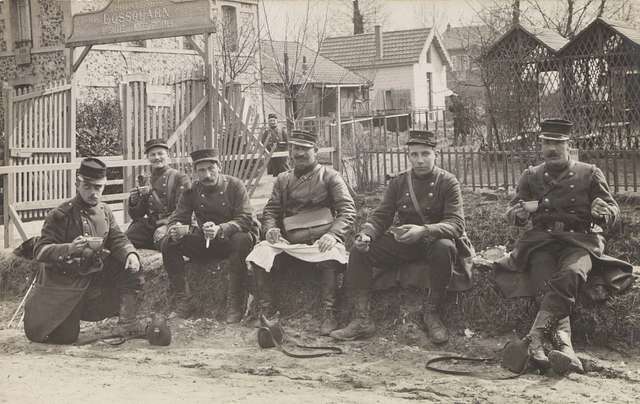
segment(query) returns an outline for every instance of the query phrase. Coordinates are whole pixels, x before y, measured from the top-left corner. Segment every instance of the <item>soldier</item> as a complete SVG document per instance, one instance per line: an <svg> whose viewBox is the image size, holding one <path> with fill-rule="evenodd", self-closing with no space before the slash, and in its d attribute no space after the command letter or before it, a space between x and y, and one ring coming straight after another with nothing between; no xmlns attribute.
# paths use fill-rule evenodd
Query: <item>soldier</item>
<svg viewBox="0 0 640 404"><path fill-rule="evenodd" d="M516 243L512 252L497 262L496 281L507 297L534 296L537 291L544 288L545 292L539 311L529 333L531 355L536 364L542 368L552 367L559 373L570 371L583 372L583 368L572 347L571 338L570 316L578 292L588 279L593 286L591 297L597 300L606 299L606 286L619 290L627 287L632 282L631 265L603 254L604 244L600 226L612 226L617 219L620 209L612 196L602 171L593 165L575 161L569 158L569 134L573 123L559 119L547 119L540 123L541 130L539 135L544 162L523 172L507 215L513 225L524 226L530 219L533 225ZM556 322L556 349L547 354L543 347L545 331L554 327Z"/></svg>
<svg viewBox="0 0 640 404"><path fill-rule="evenodd" d="M34 250L35 258L46 265L38 272L36 285L29 297L25 310L25 334L31 341L61 344L69 344L76 341L79 334L80 320L95 321L120 314L116 333L125 335L140 331L136 316L138 304L136 296L142 285L139 257L134 247L120 230L109 207L100 200L106 181L106 165L97 158L86 158L81 163L76 180L77 196L49 212Z"/></svg>
<svg viewBox="0 0 640 404"><path fill-rule="evenodd" d="M241 321L243 300L245 290L246 266L245 259L258 237L259 231L253 216L248 195L245 186L239 179L220 173L220 161L216 149L203 149L191 153L194 169L198 178L191 188L185 191L169 221L168 237L163 240L161 247L165 269L168 274L171 288L176 300L178 317L188 318L192 312L186 293L184 256L196 259L218 259L229 258L229 283L227 295L227 323L236 323ZM185 231L189 226L194 212L198 227Z"/></svg>
<svg viewBox="0 0 640 404"><path fill-rule="evenodd" d="M323 313L323 319L320 329L321 335L327 335L337 327L334 310L337 285L337 273L343 269L340 261L346 264L346 253L343 244L345 234L353 223L355 216L355 204L344 181L338 172L319 163L315 134L302 130L294 130L289 141L289 152L294 165L294 169L278 175L269 200L263 211L263 225L266 242L260 243L250 255L258 257L266 255L272 257L268 265L259 266L253 265L258 297L259 312L271 317L275 312L272 301L272 282L267 271L276 259L275 265L282 261L282 255L272 254L270 244L313 244L312 248L302 248L294 247L295 251L289 250L284 246L284 252L295 259L316 263L321 275L321 294Z"/></svg>
<svg viewBox="0 0 640 404"><path fill-rule="evenodd" d="M264 132L262 136L262 142L267 150L273 151L286 151L288 137L285 129L278 127L277 116L273 113L268 114L268 127ZM275 157L270 159L267 166L267 173L276 178L281 173L289 170L288 157Z"/></svg>
<svg viewBox="0 0 640 404"><path fill-rule="evenodd" d="M126 232L127 236L136 248L159 249L161 239L166 235L168 218L174 210L184 190L189 187L189 177L168 166L169 160L169 147L163 139L150 139L145 144L145 152L152 168L151 177L149 186L143 184L131 191L129 198L128 212L133 220Z"/></svg>
<svg viewBox="0 0 640 404"><path fill-rule="evenodd" d="M399 264L422 261L423 287L428 290L424 298L422 319L427 332L435 344L448 342L448 332L441 320L440 309L448 287L453 280L458 283L455 288L459 290L470 287L470 265L457 272L458 257L468 256L470 245L466 242L462 197L459 183L453 174L435 166L437 156L435 135L429 131L411 130L407 144L407 154L412 168L391 180L381 203L369 217L355 240L354 247L351 252L346 277L346 285L354 303L354 317L347 327L330 333L333 338L341 340L350 340L370 337L375 331L375 326L370 317L369 302L373 281L372 267L392 268ZM394 225L394 215L399 219Z"/></svg>

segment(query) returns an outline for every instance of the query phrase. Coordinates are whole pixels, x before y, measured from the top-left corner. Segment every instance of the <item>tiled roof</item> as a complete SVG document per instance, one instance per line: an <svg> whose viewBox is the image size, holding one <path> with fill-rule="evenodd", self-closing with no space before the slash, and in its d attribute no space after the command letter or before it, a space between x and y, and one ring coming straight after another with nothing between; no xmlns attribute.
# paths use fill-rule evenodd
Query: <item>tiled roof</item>
<svg viewBox="0 0 640 404"><path fill-rule="evenodd" d="M382 60L375 61L376 46L374 33L370 33L348 36L327 38L322 42L321 54L326 57L350 69L361 69L376 66L399 64L404 65L417 63L431 31L429 28L416 29L387 32L382 32L383 52Z"/></svg>
<svg viewBox="0 0 640 404"><path fill-rule="evenodd" d="M485 54L489 54L495 49L507 38L517 31L523 32L535 40L543 46L547 47L550 50L555 53L568 43L569 41L556 32L552 30L544 28L538 28L526 27L520 24L516 24L510 28L507 32L498 38L488 49Z"/></svg>
<svg viewBox="0 0 640 404"><path fill-rule="evenodd" d="M315 51L296 42L290 41L273 41L263 40L261 42L263 77L263 82L268 83L282 83L284 60L284 53L287 53L290 65L289 72L296 75L296 79L300 82L304 81L306 76L303 72L303 58L306 58L306 64L309 65L307 74L311 75L306 83L325 84L347 84L364 85L367 83L367 79L320 55Z"/></svg>

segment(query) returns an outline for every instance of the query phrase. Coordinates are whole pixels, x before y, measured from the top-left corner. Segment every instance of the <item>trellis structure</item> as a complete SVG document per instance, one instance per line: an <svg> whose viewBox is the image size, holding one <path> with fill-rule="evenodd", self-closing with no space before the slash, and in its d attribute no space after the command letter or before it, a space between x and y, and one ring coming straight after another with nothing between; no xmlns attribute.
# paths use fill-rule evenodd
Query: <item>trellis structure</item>
<svg viewBox="0 0 640 404"><path fill-rule="evenodd" d="M535 136L540 118L558 115L561 108L558 91L560 83L559 73L559 61L556 56L557 51L568 42L558 34L549 30L532 30L516 24L490 47L483 57L483 69L487 84L488 95L487 104L489 116L488 140L490 144L499 149L522 149L527 147Z"/></svg>
<svg viewBox="0 0 640 404"><path fill-rule="evenodd" d="M622 26L604 19L597 19L582 31L556 55L562 60L563 94L563 115L575 123L574 137L581 148L611 149L638 149L640 132L640 31Z"/></svg>

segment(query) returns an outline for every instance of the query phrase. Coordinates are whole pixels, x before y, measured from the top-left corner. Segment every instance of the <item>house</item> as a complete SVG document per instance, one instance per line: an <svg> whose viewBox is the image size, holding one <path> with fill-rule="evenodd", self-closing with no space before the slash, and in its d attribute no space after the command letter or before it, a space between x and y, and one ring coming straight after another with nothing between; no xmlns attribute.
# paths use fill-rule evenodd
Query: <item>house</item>
<svg viewBox="0 0 640 404"><path fill-rule="evenodd" d="M442 39L444 46L450 57L452 62L447 74L447 85L454 93L469 96L483 97L483 93L484 89L481 76L480 65L477 61L483 51L498 35L493 29L485 25L463 26L453 27L449 23L442 35Z"/></svg>
<svg viewBox="0 0 640 404"><path fill-rule="evenodd" d="M375 26L375 32L346 36L325 38L321 46L321 55L370 80L372 84L370 91L371 107L377 110L392 111L425 110L443 110L445 106L445 98L450 92L446 84L447 69L451 64L450 58L438 34L434 29L428 28L383 32L380 26Z"/></svg>
<svg viewBox="0 0 640 404"><path fill-rule="evenodd" d="M291 97L292 115L295 119L336 116L338 101L340 104L340 116L363 115L370 111L366 102L369 84L367 79L318 54L318 50L313 50L297 42L291 41L282 41L262 40L261 45L262 77L266 113L274 112L282 118L286 117L287 98ZM287 76L290 90L286 89Z"/></svg>
<svg viewBox="0 0 640 404"><path fill-rule="evenodd" d="M94 11L108 3L102 0L0 0L0 86L21 89L28 89L65 79L68 54L64 43L70 32L72 16L77 12ZM128 42L94 45L74 75L74 84L79 87L78 103L86 102L93 97L105 97L117 99L119 83L130 73L142 73L150 79L173 75L179 77L203 70L202 58L185 37L170 37L159 39L144 39ZM259 66L257 46L245 56L238 47L252 40L244 40L243 35L255 35L253 42L257 44L258 0L217 0L220 29L214 40L214 62L219 72L224 72L225 63L236 60L245 70L241 72L233 69L233 77L225 76L222 80L239 82L248 105L252 104L262 111L261 92L259 86ZM2 128L3 104L0 98L0 132ZM256 63L244 63L241 58L254 58ZM152 6L162 5L168 0L156 0ZM223 57L223 49L227 49L231 57ZM76 60L81 52L78 48L75 53ZM225 47L220 46L221 41L225 43ZM116 25L117 19L110 22ZM196 37L195 42L202 41Z"/></svg>

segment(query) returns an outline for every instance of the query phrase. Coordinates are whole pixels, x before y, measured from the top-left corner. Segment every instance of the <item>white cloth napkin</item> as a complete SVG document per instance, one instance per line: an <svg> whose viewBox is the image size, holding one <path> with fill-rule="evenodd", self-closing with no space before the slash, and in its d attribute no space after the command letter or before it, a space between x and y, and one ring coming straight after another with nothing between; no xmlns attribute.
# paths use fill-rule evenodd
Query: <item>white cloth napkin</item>
<svg viewBox="0 0 640 404"><path fill-rule="evenodd" d="M253 264L264 269L269 273L277 255L284 252L303 261L315 263L330 260L335 260L342 264L348 263L348 255L343 244L338 243L328 251L324 252L320 252L318 245L276 243L272 244L266 241L262 241L255 246L246 259L247 265Z"/></svg>

